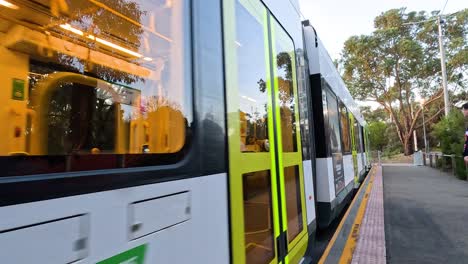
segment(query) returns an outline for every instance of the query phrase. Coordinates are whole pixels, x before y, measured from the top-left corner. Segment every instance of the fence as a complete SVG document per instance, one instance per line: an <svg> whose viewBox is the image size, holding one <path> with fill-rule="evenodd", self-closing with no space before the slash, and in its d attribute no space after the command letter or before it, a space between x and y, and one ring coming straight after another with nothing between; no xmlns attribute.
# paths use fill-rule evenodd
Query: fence
<svg viewBox="0 0 468 264"><path fill-rule="evenodd" d="M441 153L423 153L423 164L430 167L439 169L443 171L450 172L456 176L461 179L468 179L468 168L467 164L465 164L462 156L453 155L449 155Z"/></svg>

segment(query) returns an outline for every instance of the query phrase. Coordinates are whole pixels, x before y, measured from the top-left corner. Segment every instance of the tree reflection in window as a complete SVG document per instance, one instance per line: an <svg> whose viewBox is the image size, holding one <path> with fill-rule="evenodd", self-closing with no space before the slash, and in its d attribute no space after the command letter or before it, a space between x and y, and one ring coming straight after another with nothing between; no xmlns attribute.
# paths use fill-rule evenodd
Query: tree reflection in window
<svg viewBox="0 0 468 264"><path fill-rule="evenodd" d="M297 152L296 126L295 109L294 80L293 82L293 68L294 48L291 41L284 32L280 32L284 35L276 40L276 51L277 49L276 61L277 69L276 74L279 96L281 123L282 143L284 152ZM278 25L277 30L283 31ZM285 42L283 41L289 41L289 43Z"/></svg>
<svg viewBox="0 0 468 264"><path fill-rule="evenodd" d="M262 17L256 17L249 12L241 3L236 2L236 34L239 95L239 108L241 152L269 152L268 129L268 96L266 83L267 77L265 59L265 47L264 30ZM265 11L257 10L260 14Z"/></svg>
<svg viewBox="0 0 468 264"><path fill-rule="evenodd" d="M19 109L27 114L26 120L20 128L25 132L19 135L17 141L24 139L24 143L16 144L14 149L1 148L1 154L18 153L40 156L78 154L82 156L89 154L108 154L109 159L115 159L115 154L126 154L126 160L117 166L137 166L175 163L184 157L191 128L193 122L190 67L188 62L190 49L187 50L190 28L187 12L187 1L101 0L76 0L62 1L53 0L49 1L25 1L20 11L6 10L0 19L0 23L6 25L0 31L9 42L0 44L8 54L1 58L18 58L18 65L26 65L16 70L28 78L24 109ZM91 80L99 85L86 85L87 81L78 82L67 80L54 83L52 79L68 75ZM149 163L134 162L135 156L129 154L158 154L158 158L153 157ZM94 162L93 169L102 168L100 162ZM45 128L46 132L41 134L39 127ZM74 167L80 169L81 162ZM45 86L50 81L51 86Z"/></svg>

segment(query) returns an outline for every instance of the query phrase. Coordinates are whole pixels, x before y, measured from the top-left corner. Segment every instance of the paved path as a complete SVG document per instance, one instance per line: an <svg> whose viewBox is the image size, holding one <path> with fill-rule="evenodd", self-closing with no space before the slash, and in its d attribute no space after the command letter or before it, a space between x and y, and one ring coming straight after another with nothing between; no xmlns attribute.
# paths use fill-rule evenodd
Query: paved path
<svg viewBox="0 0 468 264"><path fill-rule="evenodd" d="M385 228L387 263L422 263L427 264L434 263L451 264L468 263L468 182L459 180L453 176L428 167L411 167L383 166Z"/></svg>

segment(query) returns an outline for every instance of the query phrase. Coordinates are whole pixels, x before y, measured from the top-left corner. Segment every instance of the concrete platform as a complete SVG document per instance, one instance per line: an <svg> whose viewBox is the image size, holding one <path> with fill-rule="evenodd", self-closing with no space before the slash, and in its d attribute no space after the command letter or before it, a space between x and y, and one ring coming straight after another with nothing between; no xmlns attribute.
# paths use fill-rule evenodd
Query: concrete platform
<svg viewBox="0 0 468 264"><path fill-rule="evenodd" d="M468 263L468 182L460 180L454 176L429 167L391 167L383 166L385 222L385 228L387 252L387 263L438 263L449 264Z"/></svg>
<svg viewBox="0 0 468 264"><path fill-rule="evenodd" d="M381 183L381 171L380 167L374 166L351 203L348 209L340 223L335 233L325 251L318 263L325 263L329 264L342 263L352 263L354 252L360 252L361 261L365 260L367 255L364 252L378 252L371 248L367 248L367 244L363 244L363 240L359 240L361 231L364 231L367 238L375 234L375 229L371 226L376 226L373 222L376 214L372 212L368 213L366 208L376 208L383 206L375 202L378 197L378 193L382 194L382 190L377 190L377 195L372 195L372 191L377 177L380 177ZM385 247L383 244L383 250L380 250L384 262L379 262L372 256L369 263L385 263ZM383 234L383 226L382 224L380 241L384 244L385 240ZM383 209L379 216L383 223ZM375 245L375 241L369 244L370 245ZM368 239L364 241L370 242ZM382 188L380 183L380 189Z"/></svg>
<svg viewBox="0 0 468 264"><path fill-rule="evenodd" d="M405 263L438 263L449 264L468 263L468 182L460 180L449 174L438 171L429 167L393 164L388 166L384 164L383 167L374 166L349 207L318 263L345 263L362 264Z"/></svg>

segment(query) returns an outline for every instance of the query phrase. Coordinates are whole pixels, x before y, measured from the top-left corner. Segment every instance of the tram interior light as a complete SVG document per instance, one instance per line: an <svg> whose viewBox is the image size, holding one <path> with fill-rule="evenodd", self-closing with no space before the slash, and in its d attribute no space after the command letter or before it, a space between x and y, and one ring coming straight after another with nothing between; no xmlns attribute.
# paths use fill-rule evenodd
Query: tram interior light
<svg viewBox="0 0 468 264"><path fill-rule="evenodd" d="M18 9L20 8L16 5L9 2L5 0L0 0L0 5L11 9Z"/></svg>
<svg viewBox="0 0 468 264"><path fill-rule="evenodd" d="M128 54L135 57L140 58L142 58L146 61L152 61L153 59L149 57L143 57L143 55L136 52L123 47L111 42L93 35L90 34L85 37L112 48ZM85 36L84 35L83 31L80 30L71 26L69 23L60 25L61 28L81 36Z"/></svg>

